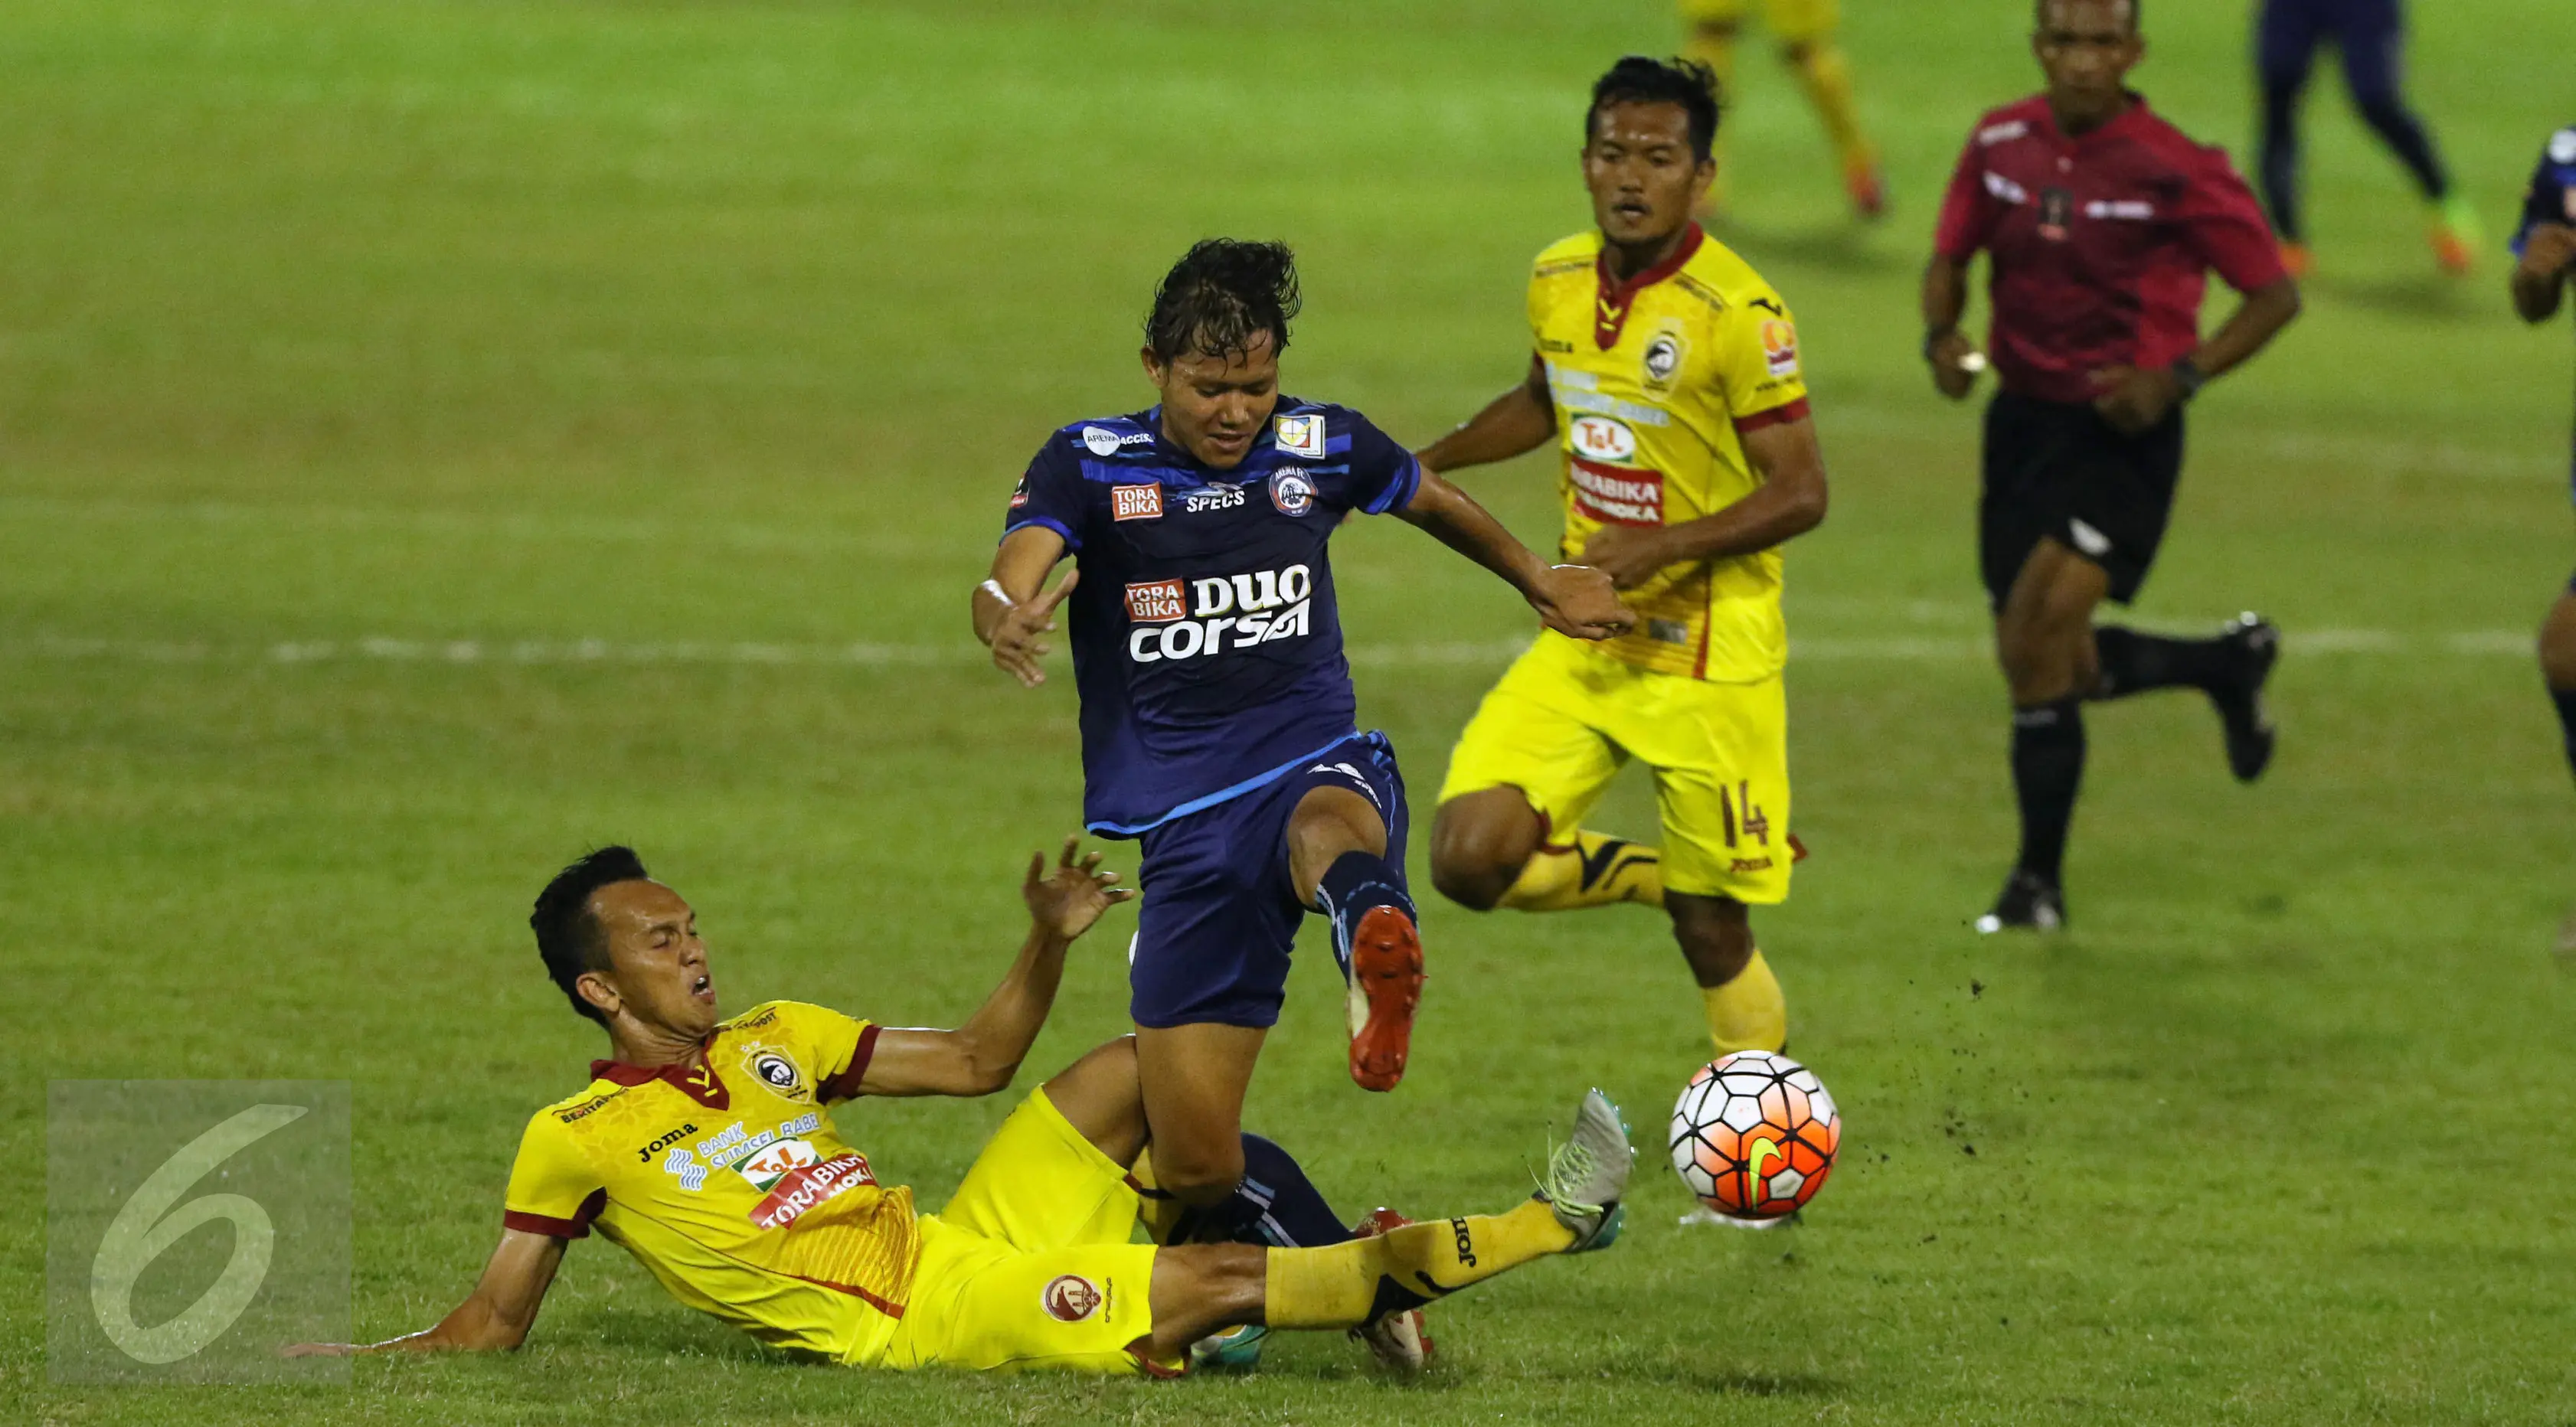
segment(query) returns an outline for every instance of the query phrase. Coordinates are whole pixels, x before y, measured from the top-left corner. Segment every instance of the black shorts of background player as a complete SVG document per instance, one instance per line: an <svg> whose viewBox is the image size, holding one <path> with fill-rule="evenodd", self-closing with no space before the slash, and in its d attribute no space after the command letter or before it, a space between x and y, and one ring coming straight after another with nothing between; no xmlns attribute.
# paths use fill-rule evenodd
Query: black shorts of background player
<svg viewBox="0 0 2576 1427"><path fill-rule="evenodd" d="M1969 264L1983 250L1992 265L1992 355L2002 389L1987 414L1980 558L2013 707L2011 762L2022 824L2020 857L1979 930L2063 925L2062 858L2086 754L2081 704L2165 687L2200 688L2221 713L2231 770L2248 782L2268 765L2274 741L2260 698L2279 644L2276 629L2250 614L2208 640L2171 639L2092 622L2100 600L2130 601L2146 576L2163 535L2183 455L2182 405L2206 382L2250 358L2296 315L2300 301L2256 200L2220 150L2198 145L2156 115L2123 81L2144 54L2133 0L2039 0L2033 48L2048 82L2045 93L1988 113L1978 122L1951 182L1923 287L1924 354L1944 395L1964 399L1984 364L1958 325L1966 308ZM2197 328L2205 272L2214 268L2245 300L2206 342Z"/></svg>
<svg viewBox="0 0 2576 1427"><path fill-rule="evenodd" d="M2518 261L2509 281L2515 311L2528 323L2538 324L2554 317L2576 267L2576 125L2552 136L2531 183L2513 245ZM2544 620L2539 639L2539 655L2545 681L2558 711L2571 766L2576 768L2576 579L2572 579ZM2576 914L2572 912L2559 933L2560 954L2576 958Z"/></svg>

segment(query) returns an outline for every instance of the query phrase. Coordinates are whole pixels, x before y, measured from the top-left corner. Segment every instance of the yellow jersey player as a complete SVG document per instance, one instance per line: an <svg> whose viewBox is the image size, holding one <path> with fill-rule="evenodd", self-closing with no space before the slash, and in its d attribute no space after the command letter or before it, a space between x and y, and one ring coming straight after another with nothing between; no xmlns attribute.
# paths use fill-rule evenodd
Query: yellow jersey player
<svg viewBox="0 0 2576 1427"><path fill-rule="evenodd" d="M1837 153L1847 191L1858 215L1869 221L1882 217L1886 206L1885 182L1878 152L1861 130L1850 66L1838 42L1839 0L1763 0L1766 24L1785 62L1805 91ZM1712 68L1723 96L1734 96L1734 53L1751 0L1680 0L1680 15L1688 28L1687 53ZM1702 203L1713 210L1717 203L1715 189Z"/></svg>
<svg viewBox="0 0 2576 1427"><path fill-rule="evenodd" d="M1033 856L1023 891L1034 925L1012 969L976 1014L955 1030L897 1030L816 1006L778 1000L720 1019L709 955L690 906L624 847L603 848L563 871L539 897L532 920L550 976L611 1043L582 1089L531 1117L508 1182L501 1240L471 1295L430 1330L372 1345L299 1345L288 1353L514 1348L526 1338L569 1243L596 1231L634 1256L673 1297L773 1345L860 1367L1063 1368L1160 1376L1183 1369L1193 1342L1230 1327L1377 1329L1445 1294L1544 1255L1602 1247L1615 1239L1630 1154L1615 1107L1592 1091L1538 1195L1507 1214L1394 1226L1319 1247L1131 1243L1146 1200L1145 1121L1132 1037L1101 1045L1031 1094L985 1145L956 1194L937 1215L917 1213L910 1189L887 1184L836 1124L833 1107L861 1096L988 1095L1009 1084L1051 1007L1069 945L1126 893L1070 840L1052 874ZM1290 1163L1291 1184L1265 1165L1266 1212L1294 1216L1298 1194L1322 1203Z"/></svg>
<svg viewBox="0 0 2576 1427"><path fill-rule="evenodd" d="M1594 88L1582 165L1599 229L1555 244L1537 258L1527 299L1535 349L1527 379L1418 456L1427 469L1446 471L1516 456L1553 439L1559 445L1566 520L1562 556L1606 571L1640 617L1633 633L1589 647L1545 631L1486 697L1453 753L1433 831L1433 880L1446 896L1472 908L1567 909L1630 901L1662 905L1703 994L1718 1051L1781 1048L1787 1028L1780 988L1756 947L1746 908L1784 900L1793 863L1782 672L1786 653L1779 546L1824 519L1828 485L1806 401L1795 322L1776 291L1689 218L1714 169L1709 149L1719 113L1705 66L1623 58ZM1664 835L1661 852L1582 829L1582 819L1630 756L1652 768Z"/></svg>

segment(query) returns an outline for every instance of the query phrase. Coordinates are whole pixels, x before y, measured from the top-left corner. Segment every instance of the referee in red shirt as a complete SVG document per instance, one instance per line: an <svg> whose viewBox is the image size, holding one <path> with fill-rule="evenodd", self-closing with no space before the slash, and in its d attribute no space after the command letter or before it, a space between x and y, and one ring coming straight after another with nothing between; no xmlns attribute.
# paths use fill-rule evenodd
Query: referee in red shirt
<svg viewBox="0 0 2576 1427"><path fill-rule="evenodd" d="M2123 81L2144 54L2137 0L2039 0L2033 48L2047 81L2045 93L1988 113L1976 127L1947 192L1923 286L1924 354L1944 395L1964 399L1987 362L1961 329L1971 260L1982 249L1991 261L1991 360L2002 387L1986 413L1980 517L1981 561L2014 710L2011 761L2023 828L2019 861L1979 930L2054 929L2066 921L2060 865L2086 754L2081 703L2185 686L2204 691L2222 718L2230 767L2240 781L2261 775L2274 745L2260 695L2278 648L2278 630L2254 614L2240 617L2214 638L2185 641L2092 622L2101 599L2130 602L2146 577L2167 523L2184 452L2183 408L2203 385L2249 359L2298 314L2300 299L2258 204L2221 150L2198 145L2154 113ZM2235 314L2205 342L2197 321L2209 268L2244 296Z"/></svg>

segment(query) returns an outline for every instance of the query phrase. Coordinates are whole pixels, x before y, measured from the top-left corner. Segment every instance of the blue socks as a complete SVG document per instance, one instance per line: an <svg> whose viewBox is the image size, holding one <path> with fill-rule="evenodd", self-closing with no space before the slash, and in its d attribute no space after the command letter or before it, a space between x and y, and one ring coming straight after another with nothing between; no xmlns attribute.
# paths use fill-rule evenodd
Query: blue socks
<svg viewBox="0 0 2576 1427"><path fill-rule="evenodd" d="M1377 906L1393 906L1418 923L1415 906L1407 893L1401 871L1378 855L1356 850L1344 854L1333 863L1318 884L1316 898L1318 909L1331 921L1334 953L1346 981L1352 976L1351 932L1361 916Z"/></svg>

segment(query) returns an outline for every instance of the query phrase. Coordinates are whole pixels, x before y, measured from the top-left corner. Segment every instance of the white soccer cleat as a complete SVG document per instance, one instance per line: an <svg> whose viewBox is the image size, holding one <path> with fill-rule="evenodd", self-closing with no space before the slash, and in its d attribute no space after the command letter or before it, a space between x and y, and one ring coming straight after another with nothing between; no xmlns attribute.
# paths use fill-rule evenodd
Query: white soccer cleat
<svg viewBox="0 0 2576 1427"><path fill-rule="evenodd" d="M1608 1247L1616 1240L1622 1219L1621 1203L1635 1156L1626 1125L1617 1106L1597 1088L1589 1090L1578 1108L1570 1138L1553 1152L1537 1196L1549 1203L1557 1220L1576 1235L1567 1252L1584 1252Z"/></svg>

